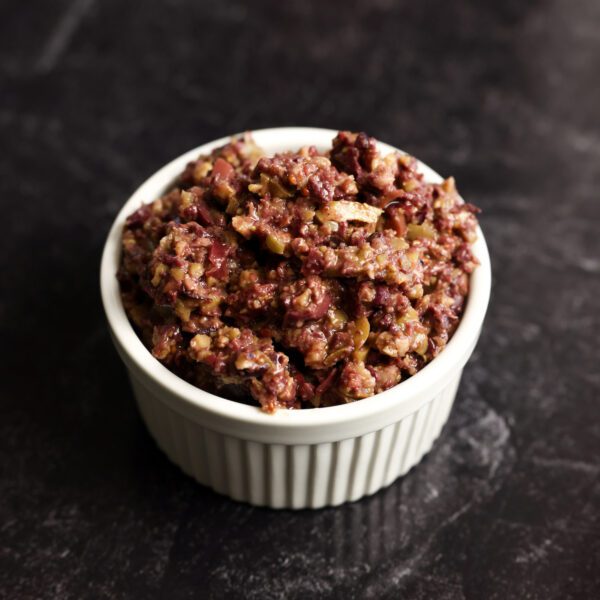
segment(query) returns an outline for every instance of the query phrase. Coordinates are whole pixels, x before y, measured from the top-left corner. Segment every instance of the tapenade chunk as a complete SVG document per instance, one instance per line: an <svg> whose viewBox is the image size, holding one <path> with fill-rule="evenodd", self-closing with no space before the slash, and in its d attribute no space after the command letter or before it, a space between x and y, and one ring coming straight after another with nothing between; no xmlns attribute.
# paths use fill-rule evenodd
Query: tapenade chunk
<svg viewBox="0 0 600 600"><path fill-rule="evenodd" d="M478 263L470 251L476 235L476 207L461 201L451 177L441 184L425 183L414 158L398 153L380 156L374 139L363 133L339 132L327 154L311 147L267 157L248 134L190 163L167 194L134 212L126 221L122 241L122 258L118 274L125 308L142 339L157 359L190 383L224 396L257 403L268 413L280 408L309 408L351 402L388 389L418 371L442 350L457 327L469 288L469 275Z"/></svg>

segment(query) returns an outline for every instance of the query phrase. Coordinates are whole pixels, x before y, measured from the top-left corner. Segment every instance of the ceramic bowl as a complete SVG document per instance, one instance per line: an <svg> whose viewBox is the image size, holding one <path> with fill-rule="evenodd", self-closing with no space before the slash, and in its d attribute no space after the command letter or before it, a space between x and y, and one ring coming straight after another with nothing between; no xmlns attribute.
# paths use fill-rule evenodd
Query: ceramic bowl
<svg viewBox="0 0 600 600"><path fill-rule="evenodd" d="M160 448L186 473L205 485L236 500L274 508L316 508L337 505L369 495L388 485L415 466L432 447L450 413L463 369L477 342L488 304L491 278L490 263L484 236L480 230L473 251L481 263L470 277L470 292L464 313L455 334L441 354L419 372L393 388L369 398L345 405L292 411L281 410L269 415L256 407L231 401L206 392L179 378L155 359L144 345L130 324L121 301L116 274L120 258L120 239L126 217L143 203L151 202L165 192L188 162L228 142L228 136L189 151L160 169L139 187L119 212L106 241L101 264L101 294L112 338L129 374L134 395L144 421ZM254 140L269 154L312 144L326 150L337 131L322 129L288 127L253 131ZM419 166L427 181L439 182L442 178L423 163ZM389 152L397 149L379 142L380 151Z"/></svg>

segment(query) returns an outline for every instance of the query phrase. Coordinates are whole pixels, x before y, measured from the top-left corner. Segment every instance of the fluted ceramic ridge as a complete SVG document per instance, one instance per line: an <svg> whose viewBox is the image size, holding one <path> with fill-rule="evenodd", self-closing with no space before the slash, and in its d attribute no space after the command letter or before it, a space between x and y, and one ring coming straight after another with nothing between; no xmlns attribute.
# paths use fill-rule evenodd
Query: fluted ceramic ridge
<svg viewBox="0 0 600 600"><path fill-rule="evenodd" d="M261 443L221 433L205 427L174 410L148 389L133 375L131 379L137 402L146 425L160 447L182 470L200 483L236 500L274 508L318 508L337 505L369 495L390 484L417 464L433 445L448 417L460 378L460 371L438 394L424 401L417 410L382 428L357 437L327 443L309 444L295 444Z"/></svg>

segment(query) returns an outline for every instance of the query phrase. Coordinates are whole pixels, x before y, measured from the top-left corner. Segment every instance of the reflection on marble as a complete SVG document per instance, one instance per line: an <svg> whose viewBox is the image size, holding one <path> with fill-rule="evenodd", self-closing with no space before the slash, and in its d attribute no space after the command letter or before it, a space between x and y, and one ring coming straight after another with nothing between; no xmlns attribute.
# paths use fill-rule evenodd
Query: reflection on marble
<svg viewBox="0 0 600 600"><path fill-rule="evenodd" d="M425 564L434 556L439 537L458 525L462 516L489 498L498 488L514 462L509 427L500 416L479 400L468 400L460 406L433 452L409 476L370 498L338 508L319 511L275 512L216 500L210 511L201 510L189 515L178 534L174 551L188 557L183 567L169 572L167 577L182 590L181 598L192 589L211 589L227 595L252 585L257 598L268 588L285 595L292 591L300 597L309 597L314 594L348 594L359 588L363 597L378 598L393 590L400 582L422 574ZM207 519L212 523L210 539L196 534Z"/></svg>

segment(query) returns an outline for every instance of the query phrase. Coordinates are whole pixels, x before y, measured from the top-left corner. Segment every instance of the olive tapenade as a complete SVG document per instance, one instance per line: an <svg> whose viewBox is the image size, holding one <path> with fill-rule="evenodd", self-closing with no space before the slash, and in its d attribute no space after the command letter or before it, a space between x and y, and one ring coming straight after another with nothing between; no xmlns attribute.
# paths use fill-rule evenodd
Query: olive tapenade
<svg viewBox="0 0 600 600"><path fill-rule="evenodd" d="M313 408L351 402L384 391L420 370L443 349L457 327L469 289L469 275L478 264L470 248L476 237L478 209L459 198L452 177L439 184L425 182L415 159L402 153L379 154L375 140L363 133L339 132L327 154L311 147L267 157L248 134L188 164L168 193L144 205L128 217L122 234L122 256L118 274L124 308L146 346L160 362L189 382L221 396L259 404L268 413L280 408Z"/></svg>

